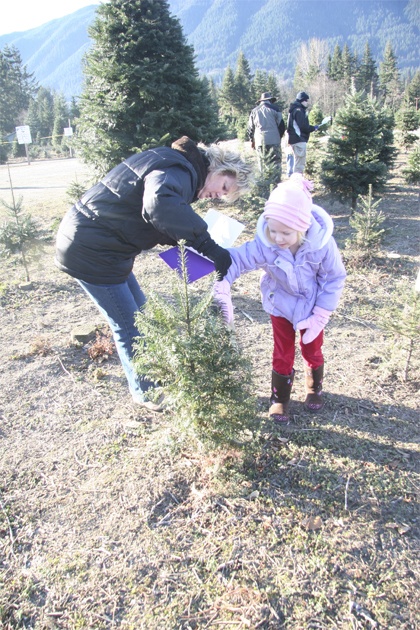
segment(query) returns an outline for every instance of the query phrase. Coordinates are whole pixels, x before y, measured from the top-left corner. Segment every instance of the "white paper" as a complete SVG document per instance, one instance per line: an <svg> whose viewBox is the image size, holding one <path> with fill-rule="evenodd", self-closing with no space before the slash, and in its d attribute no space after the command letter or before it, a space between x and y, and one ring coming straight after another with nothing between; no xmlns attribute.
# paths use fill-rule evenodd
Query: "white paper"
<svg viewBox="0 0 420 630"><path fill-rule="evenodd" d="M225 248L231 247L245 227L245 225L236 220L225 215L219 212L214 209L210 209L204 217L204 219L208 226L208 230L211 237L217 244Z"/></svg>
<svg viewBox="0 0 420 630"><path fill-rule="evenodd" d="M324 118L320 124L319 126L321 126L330 122L331 120L331 116L326 116L328 117L324 117Z"/></svg>

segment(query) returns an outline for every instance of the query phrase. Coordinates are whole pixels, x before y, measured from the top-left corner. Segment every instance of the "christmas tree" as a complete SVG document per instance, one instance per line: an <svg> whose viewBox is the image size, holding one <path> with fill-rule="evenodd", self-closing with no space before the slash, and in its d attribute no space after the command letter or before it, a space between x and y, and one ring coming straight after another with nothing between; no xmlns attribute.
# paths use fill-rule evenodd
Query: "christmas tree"
<svg viewBox="0 0 420 630"><path fill-rule="evenodd" d="M181 274L172 272L173 297L169 302L151 290L145 307L137 316L136 323L141 336L137 339L134 364L137 371L158 384L156 395L164 394L165 408L172 412L178 428L183 434L195 436L201 443L214 446L243 442L255 416L255 402L251 392L252 382L248 361L239 348L234 333L226 329L219 312L213 305L211 288L202 295L188 283L184 244L180 243Z"/></svg>

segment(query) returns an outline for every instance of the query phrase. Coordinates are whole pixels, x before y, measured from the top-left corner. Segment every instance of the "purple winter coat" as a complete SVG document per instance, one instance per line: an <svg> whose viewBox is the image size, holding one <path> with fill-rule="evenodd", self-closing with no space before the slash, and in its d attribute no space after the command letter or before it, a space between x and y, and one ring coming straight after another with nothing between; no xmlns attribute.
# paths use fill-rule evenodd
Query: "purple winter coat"
<svg viewBox="0 0 420 630"><path fill-rule="evenodd" d="M333 222L327 212L317 205L312 205L312 222L306 234L306 239L294 256L289 249L284 250L269 242L265 234L266 222L262 214L258 221L255 239L237 248L228 249L233 260L225 279L231 284L243 273L258 269L264 270L260 283L263 308L268 314L285 318L296 328L297 323L310 316L315 305L332 312L336 309L343 289L346 272L336 242L332 236Z"/></svg>

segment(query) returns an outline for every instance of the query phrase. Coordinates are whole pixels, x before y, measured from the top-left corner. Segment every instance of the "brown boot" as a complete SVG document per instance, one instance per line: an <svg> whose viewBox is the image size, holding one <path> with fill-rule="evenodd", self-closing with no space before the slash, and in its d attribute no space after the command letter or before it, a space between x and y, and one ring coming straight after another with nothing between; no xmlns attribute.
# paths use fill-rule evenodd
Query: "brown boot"
<svg viewBox="0 0 420 630"><path fill-rule="evenodd" d="M323 381L324 365L322 365L315 369L306 367L305 372L305 389L307 394L304 405L307 410L313 412L318 412L324 407L324 401L322 397L322 385Z"/></svg>
<svg viewBox="0 0 420 630"><path fill-rule="evenodd" d="M289 402L294 378L294 371L293 369L290 375L281 375L273 370L272 373L272 393L270 399L271 405L269 411L269 418L275 422L288 424L290 420L288 413Z"/></svg>

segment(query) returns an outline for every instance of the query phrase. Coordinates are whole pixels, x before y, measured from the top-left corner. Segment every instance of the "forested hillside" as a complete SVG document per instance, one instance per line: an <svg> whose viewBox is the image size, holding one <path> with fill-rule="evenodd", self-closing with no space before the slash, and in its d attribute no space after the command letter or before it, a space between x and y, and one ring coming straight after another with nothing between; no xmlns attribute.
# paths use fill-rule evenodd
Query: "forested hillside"
<svg viewBox="0 0 420 630"><path fill-rule="evenodd" d="M197 66L200 72L220 81L227 66L234 66L240 51L244 53L253 72L257 69L275 72L280 79L290 80L293 76L297 52L303 42L315 37L326 41L332 51L335 45L347 44L355 53L362 54L367 39L374 57L380 62L387 41L391 42L401 69L420 67L419 38L420 6L417 0L192 0L170 0L169 5L173 14L179 17L185 34L194 48ZM80 94L82 78L82 58L89 45L88 28L95 16L96 5L92 5L63 18L52 21L40 27L21 33L0 36L0 49L6 45L13 45L20 51L23 61L34 74L40 84L64 93L67 99Z"/></svg>

